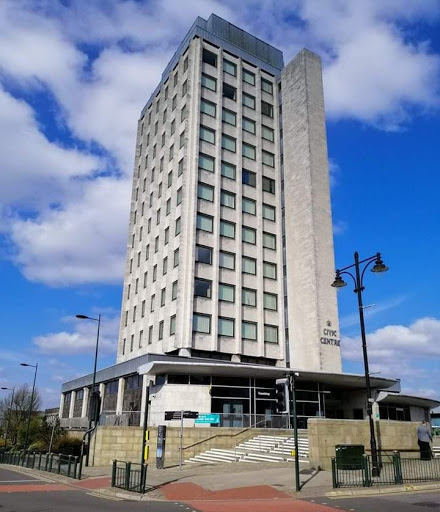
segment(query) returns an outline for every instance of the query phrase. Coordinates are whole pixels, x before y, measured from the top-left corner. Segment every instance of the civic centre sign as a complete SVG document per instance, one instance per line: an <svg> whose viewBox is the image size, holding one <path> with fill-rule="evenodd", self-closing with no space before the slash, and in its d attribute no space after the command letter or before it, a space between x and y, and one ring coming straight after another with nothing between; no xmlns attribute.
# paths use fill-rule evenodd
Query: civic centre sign
<svg viewBox="0 0 440 512"><path fill-rule="evenodd" d="M320 339L321 344L328 345L336 346L340 347L340 339L339 339L337 330L333 329L330 321L327 321L326 327L322 330L322 335Z"/></svg>

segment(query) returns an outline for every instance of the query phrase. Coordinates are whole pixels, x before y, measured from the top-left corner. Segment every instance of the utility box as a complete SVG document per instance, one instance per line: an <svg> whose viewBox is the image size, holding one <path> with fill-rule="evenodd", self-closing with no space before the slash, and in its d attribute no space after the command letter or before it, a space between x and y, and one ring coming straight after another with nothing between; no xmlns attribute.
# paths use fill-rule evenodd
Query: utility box
<svg viewBox="0 0 440 512"><path fill-rule="evenodd" d="M360 445L354 444L350 445L346 444L340 444L335 446L336 456L336 460L337 466L339 470L355 470L362 469L363 465L363 455L365 454L365 450L364 445Z"/></svg>

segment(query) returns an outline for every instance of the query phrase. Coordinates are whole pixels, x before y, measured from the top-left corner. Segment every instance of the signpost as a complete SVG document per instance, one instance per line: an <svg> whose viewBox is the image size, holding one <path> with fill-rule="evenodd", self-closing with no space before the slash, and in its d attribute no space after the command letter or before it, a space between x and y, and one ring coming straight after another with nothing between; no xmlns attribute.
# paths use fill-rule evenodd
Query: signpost
<svg viewBox="0 0 440 512"><path fill-rule="evenodd" d="M165 421L177 420L186 419L195 419L199 417L199 413L195 411L165 411Z"/></svg>

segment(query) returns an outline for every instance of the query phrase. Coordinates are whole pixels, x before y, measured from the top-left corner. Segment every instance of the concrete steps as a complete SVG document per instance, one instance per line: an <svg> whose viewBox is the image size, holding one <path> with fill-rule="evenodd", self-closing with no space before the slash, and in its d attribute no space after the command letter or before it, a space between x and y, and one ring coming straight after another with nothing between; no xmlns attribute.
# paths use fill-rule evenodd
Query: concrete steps
<svg viewBox="0 0 440 512"><path fill-rule="evenodd" d="M212 464L219 463L247 462L252 463L271 462L275 463L284 462L291 462L295 460L291 453L294 449L294 437L280 436L258 435L237 445L235 449L211 449L187 460L186 463L208 463ZM298 456L303 462L308 462L308 439L304 433L301 433L298 440Z"/></svg>

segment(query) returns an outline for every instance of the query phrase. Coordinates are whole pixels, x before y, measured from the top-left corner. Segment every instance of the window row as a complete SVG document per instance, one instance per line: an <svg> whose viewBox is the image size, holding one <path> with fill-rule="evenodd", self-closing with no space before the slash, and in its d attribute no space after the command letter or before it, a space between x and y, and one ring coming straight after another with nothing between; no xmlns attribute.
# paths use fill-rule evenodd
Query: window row
<svg viewBox="0 0 440 512"><path fill-rule="evenodd" d="M213 254L213 250L211 247L200 245L196 245L196 254L195 256L196 262L212 265ZM219 251L219 267L230 270L235 270L235 254L225 251ZM257 275L257 260L254 258L243 256L242 257L241 271L246 274ZM274 263L263 261L263 277L271 279L277 279L277 265Z"/></svg>
<svg viewBox="0 0 440 512"><path fill-rule="evenodd" d="M216 118L217 114L217 104L202 98L201 101L200 108L201 112L209 116ZM237 125L237 116L235 112L225 108L222 108L222 121L228 124L235 126ZM256 135L256 122L253 120L246 117L242 117L242 126L243 130L252 134ZM274 130L266 125L261 125L262 133L262 137L269 141L274 142Z"/></svg>
<svg viewBox="0 0 440 512"><path fill-rule="evenodd" d="M202 314L194 312L193 315L193 333L211 334L211 326L212 320L211 315ZM235 337L235 318L218 317L218 325L217 323L218 336L231 337ZM257 341L258 324L256 322L242 321L241 324L241 339L253 341ZM264 342L273 343L278 343L278 327L273 325L264 324Z"/></svg>
<svg viewBox="0 0 440 512"><path fill-rule="evenodd" d="M194 296L208 298L212 298L212 281L207 279L196 277L194 281ZM226 302L235 303L235 286L227 283L218 283L218 300ZM242 288L241 300L241 304L246 306L257 307L257 290L248 288ZM277 294L267 292L263 292L263 306L265 310L277 311L278 307Z"/></svg>
<svg viewBox="0 0 440 512"><path fill-rule="evenodd" d="M204 48L202 52L202 61L214 67L217 67L218 55ZM256 74L246 68L242 68L242 81L248 84L254 86L256 85ZM225 58L223 60L223 71L228 74L237 77L237 65L233 62ZM271 81L261 77L261 90L266 92L269 94L273 94L273 84Z"/></svg>
<svg viewBox="0 0 440 512"><path fill-rule="evenodd" d="M176 333L176 315L171 315L169 322L169 335L171 336ZM164 320L160 320L158 327L158 340L162 340L164 336ZM148 329L147 344L153 343L153 334L154 326L150 325ZM144 340L144 331L140 330L138 337L138 344L137 348L142 348ZM130 352L133 352L135 344L135 336L133 333L130 337ZM127 338L124 337L122 347L122 354L125 355L127 347Z"/></svg>

